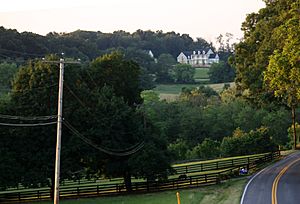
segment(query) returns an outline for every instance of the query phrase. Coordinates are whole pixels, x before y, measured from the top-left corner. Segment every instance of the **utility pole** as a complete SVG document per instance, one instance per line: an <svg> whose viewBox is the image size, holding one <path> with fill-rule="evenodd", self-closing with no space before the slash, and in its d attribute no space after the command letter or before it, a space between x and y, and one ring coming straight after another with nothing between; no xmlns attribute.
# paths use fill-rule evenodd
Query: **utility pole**
<svg viewBox="0 0 300 204"><path fill-rule="evenodd" d="M57 124L57 133L56 150L55 169L55 178L54 197L54 204L59 204L59 191L60 171L60 163L61 143L61 138L62 126L62 122L63 94L63 90L64 70L64 59L60 59L60 63L59 80L59 86L58 101L58 105Z"/></svg>
<svg viewBox="0 0 300 204"><path fill-rule="evenodd" d="M62 58L58 61L45 61L43 62L50 63L59 64L60 71L59 72L59 85L58 100L58 104L57 123L57 134L56 149L55 168L55 177L54 196L54 204L59 204L59 193L60 173L60 165L61 145L62 125L63 119L62 115L63 103L63 92L64 72L64 65L67 64L80 64L80 62L65 62L63 58ZM64 54L63 52L62 55Z"/></svg>

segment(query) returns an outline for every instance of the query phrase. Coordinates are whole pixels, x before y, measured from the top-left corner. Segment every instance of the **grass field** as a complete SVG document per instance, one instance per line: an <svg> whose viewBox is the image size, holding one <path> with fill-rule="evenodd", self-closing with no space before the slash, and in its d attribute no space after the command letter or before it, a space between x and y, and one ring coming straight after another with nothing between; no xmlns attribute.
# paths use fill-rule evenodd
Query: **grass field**
<svg viewBox="0 0 300 204"><path fill-rule="evenodd" d="M182 204L238 204L243 191L243 188L247 180L244 176L243 178L236 179L228 181L219 185L204 187L195 189L183 190L179 190L181 201ZM156 193L152 193L140 195L121 196L111 197L106 197L90 199L64 200L59 201L63 204L98 204L102 203L109 204L169 204L177 204L176 191L165 191L167 192ZM34 202L36 203L45 204L49 204L53 202Z"/></svg>
<svg viewBox="0 0 300 204"><path fill-rule="evenodd" d="M194 77L194 79L207 79L209 78L208 74L209 68L195 68L195 72L196 70Z"/></svg>
<svg viewBox="0 0 300 204"><path fill-rule="evenodd" d="M200 86L200 84L158 84L153 90L158 93L161 94L176 94L176 95L180 94L183 87L190 88L195 88ZM212 88L216 91L218 92L222 91L223 87L224 87L224 83L219 83L221 84L208 84L204 86L208 86ZM235 83L230 83L231 86L235 85L233 84Z"/></svg>

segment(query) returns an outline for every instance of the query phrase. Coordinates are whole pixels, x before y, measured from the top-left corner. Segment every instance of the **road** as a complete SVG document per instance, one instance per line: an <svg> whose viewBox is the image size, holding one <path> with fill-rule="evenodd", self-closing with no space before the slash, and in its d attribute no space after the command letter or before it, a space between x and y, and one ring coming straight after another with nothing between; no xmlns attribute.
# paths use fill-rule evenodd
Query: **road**
<svg viewBox="0 0 300 204"><path fill-rule="evenodd" d="M299 191L300 187L300 152L297 152L290 155L276 163L264 169L256 174L250 179L245 187L243 195L240 204L296 204L300 203L300 195Z"/></svg>

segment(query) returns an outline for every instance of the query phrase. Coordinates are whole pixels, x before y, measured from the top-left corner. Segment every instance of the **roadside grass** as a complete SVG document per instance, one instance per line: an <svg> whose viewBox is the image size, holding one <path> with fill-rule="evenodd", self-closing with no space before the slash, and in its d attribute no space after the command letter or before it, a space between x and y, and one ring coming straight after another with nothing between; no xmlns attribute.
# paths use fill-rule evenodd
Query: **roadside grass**
<svg viewBox="0 0 300 204"><path fill-rule="evenodd" d="M218 185L197 188L185 190L178 190L182 204L238 204L240 200L243 190L245 183L246 185L247 178L245 177L236 179L232 179ZM176 191L166 191L164 192L143 194L137 195L131 195L110 197L90 198L85 198L73 200L59 200L63 204L98 204L102 203L109 204L169 204L177 204ZM49 204L53 202L48 201L46 202L34 202L36 203L45 204Z"/></svg>
<svg viewBox="0 0 300 204"><path fill-rule="evenodd" d="M209 69L210 68L195 68L195 72L194 79L209 79L208 73Z"/></svg>

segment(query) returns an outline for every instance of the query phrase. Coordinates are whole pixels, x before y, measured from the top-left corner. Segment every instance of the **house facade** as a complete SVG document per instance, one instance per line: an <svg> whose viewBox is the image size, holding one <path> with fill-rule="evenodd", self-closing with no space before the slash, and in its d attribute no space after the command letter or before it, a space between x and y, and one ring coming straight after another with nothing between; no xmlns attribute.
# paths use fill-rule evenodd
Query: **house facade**
<svg viewBox="0 0 300 204"><path fill-rule="evenodd" d="M214 53L211 49L206 49L208 50L203 50L182 52L178 55L177 60L177 62L184 64L189 64L194 67L209 67L214 63L219 63L219 58L218 54Z"/></svg>

